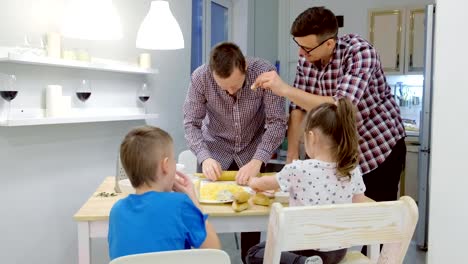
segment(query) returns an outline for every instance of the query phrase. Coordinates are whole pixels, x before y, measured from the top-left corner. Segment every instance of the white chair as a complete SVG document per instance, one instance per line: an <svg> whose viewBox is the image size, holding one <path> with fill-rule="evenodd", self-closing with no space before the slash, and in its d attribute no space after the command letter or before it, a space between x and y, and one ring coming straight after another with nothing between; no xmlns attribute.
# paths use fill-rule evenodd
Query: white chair
<svg viewBox="0 0 468 264"><path fill-rule="evenodd" d="M213 249L192 249L190 250L183 250L167 251L151 253L139 254L125 256L117 258L111 261L110 264L156 264L160 263L169 264L197 263L210 264L230 264L230 259L227 253L221 250Z"/></svg>
<svg viewBox="0 0 468 264"><path fill-rule="evenodd" d="M362 245L373 245L372 254L368 258L357 251L348 252L345 258L339 263L369 263L402 264L418 220L418 208L412 197L405 196L396 201L314 206L285 208L279 203L273 204L270 214L265 254L264 264L279 264L281 251L302 250L320 248L348 247ZM379 255L379 244L383 244L382 251Z"/></svg>
<svg viewBox="0 0 468 264"><path fill-rule="evenodd" d="M185 167L184 172L189 173L187 174L192 174L197 172L197 159L195 155L193 154L191 150L185 150L180 153L178 157L178 163L183 164Z"/></svg>

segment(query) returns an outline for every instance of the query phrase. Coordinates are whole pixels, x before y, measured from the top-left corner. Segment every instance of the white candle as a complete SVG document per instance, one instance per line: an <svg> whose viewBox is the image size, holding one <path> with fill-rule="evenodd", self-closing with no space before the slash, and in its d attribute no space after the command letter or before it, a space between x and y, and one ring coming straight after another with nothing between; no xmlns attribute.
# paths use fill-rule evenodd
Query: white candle
<svg viewBox="0 0 468 264"><path fill-rule="evenodd" d="M50 32L48 33L47 34L47 56L56 58L60 58L61 56L61 35L55 32Z"/></svg>
<svg viewBox="0 0 468 264"><path fill-rule="evenodd" d="M47 117L51 117L59 115L62 103L61 101L62 99L62 86L58 85L48 85L46 88L46 115Z"/></svg>
<svg viewBox="0 0 468 264"><path fill-rule="evenodd" d="M151 68L151 55L148 53L141 53L139 57L139 66L144 69L148 69Z"/></svg>

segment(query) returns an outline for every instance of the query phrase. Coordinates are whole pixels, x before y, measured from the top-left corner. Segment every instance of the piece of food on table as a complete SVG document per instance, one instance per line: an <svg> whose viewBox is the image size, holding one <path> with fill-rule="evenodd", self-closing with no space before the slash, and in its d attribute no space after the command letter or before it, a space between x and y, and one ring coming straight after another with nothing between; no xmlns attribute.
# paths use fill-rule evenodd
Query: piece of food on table
<svg viewBox="0 0 468 264"><path fill-rule="evenodd" d="M220 200L231 200L233 195L234 195L239 192L243 192L244 191L243 187L241 187L235 184L224 183L220 182L209 182L201 185L200 190L200 200L209 200L213 201ZM229 192L229 196L231 197L227 197L226 192ZM219 199L221 196L226 198L220 199Z"/></svg>
<svg viewBox="0 0 468 264"><path fill-rule="evenodd" d="M245 191L240 191L242 192L238 192L234 194L233 195L234 200L239 203L244 203L248 201L250 197L250 195L249 193Z"/></svg>
<svg viewBox="0 0 468 264"><path fill-rule="evenodd" d="M271 203L269 198L263 194L261 193L256 193L253 198L252 200L254 204L265 206L269 206Z"/></svg>
<svg viewBox="0 0 468 264"><path fill-rule="evenodd" d="M249 208L249 204L248 202L240 203L239 203L235 201L233 201L232 206L233 210L236 212L240 212L248 209Z"/></svg>
<svg viewBox="0 0 468 264"><path fill-rule="evenodd" d="M250 90L256 90L258 87L254 84L252 84L250 88L252 89Z"/></svg>

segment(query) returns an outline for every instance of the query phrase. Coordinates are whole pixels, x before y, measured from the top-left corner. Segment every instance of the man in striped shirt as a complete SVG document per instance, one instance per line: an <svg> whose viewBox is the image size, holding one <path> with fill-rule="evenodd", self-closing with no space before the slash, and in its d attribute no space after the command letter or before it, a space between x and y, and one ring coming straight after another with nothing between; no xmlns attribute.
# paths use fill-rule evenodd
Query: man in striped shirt
<svg viewBox="0 0 468 264"><path fill-rule="evenodd" d="M256 58L245 58L238 46L232 43L220 43L211 52L209 65L202 65L193 72L191 82L183 108L185 135L189 147L196 155L204 175L211 180L217 180L223 170L238 170L236 179L239 184L246 185L250 177L256 176L260 171L261 167L267 164L272 155L284 139L287 120L285 108L285 99L273 94L270 90L258 89L251 89L251 85L260 74L271 71L275 71L275 67L265 60ZM249 248L259 242L260 234L256 232L252 234L241 233L241 248L243 261Z"/></svg>
<svg viewBox="0 0 468 264"><path fill-rule="evenodd" d="M305 112L325 102L332 103L341 98L348 98L357 108L357 125L360 138L360 165L366 187L365 195L377 201L385 201L397 199L398 186L401 172L405 166L406 148L404 140L405 132L400 114L400 110L391 93L391 89L386 80L378 54L372 45L359 36L351 34L338 38L338 25L335 15L329 10L322 7L314 7L308 9L298 16L291 27L291 32L293 39L299 47L299 58L297 66L295 82L292 87L283 82L276 72L271 72L263 74L257 79L255 85L271 90L275 94L286 97L292 101L290 108L290 124L288 130L288 160L297 159L299 142L299 127Z"/></svg>

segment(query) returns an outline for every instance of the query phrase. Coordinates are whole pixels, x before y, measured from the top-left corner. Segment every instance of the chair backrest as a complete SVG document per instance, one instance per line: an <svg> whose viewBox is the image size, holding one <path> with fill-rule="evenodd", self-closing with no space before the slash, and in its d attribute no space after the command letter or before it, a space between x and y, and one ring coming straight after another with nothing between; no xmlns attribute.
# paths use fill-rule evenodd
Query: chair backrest
<svg viewBox="0 0 468 264"><path fill-rule="evenodd" d="M186 165L185 166L184 172L191 174L197 172L197 159L195 155L193 154L191 150L185 150L180 153L178 157L178 163Z"/></svg>
<svg viewBox="0 0 468 264"><path fill-rule="evenodd" d="M384 244L382 251L378 259L378 263L402 263L415 229L418 218L418 212L417 205L411 197L405 196L396 201L315 206L294 207L284 208L279 202L272 205L269 221L264 263L271 264L279 263L281 251L344 247L347 248L353 246L375 244Z"/></svg>
<svg viewBox="0 0 468 264"><path fill-rule="evenodd" d="M154 264L158 263L171 264L192 263L215 264L230 264L230 259L227 253L221 250L213 249L192 249L190 250L183 250L167 251L151 253L139 254L125 256L117 258L111 261L110 264Z"/></svg>
<svg viewBox="0 0 468 264"><path fill-rule="evenodd" d="M123 167L121 161L119 153L117 156L116 166L115 179L115 188L114 186L115 191L119 193L122 192L119 185L119 181L125 179L129 178L128 177Z"/></svg>

